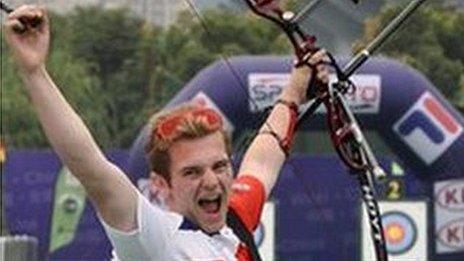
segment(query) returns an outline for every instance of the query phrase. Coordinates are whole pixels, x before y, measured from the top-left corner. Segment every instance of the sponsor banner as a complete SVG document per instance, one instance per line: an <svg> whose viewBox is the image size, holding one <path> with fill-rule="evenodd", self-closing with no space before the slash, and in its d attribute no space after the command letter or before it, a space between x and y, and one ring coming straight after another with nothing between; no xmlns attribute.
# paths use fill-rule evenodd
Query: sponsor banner
<svg viewBox="0 0 464 261"><path fill-rule="evenodd" d="M411 260L424 261L428 259L427 244L427 205L425 201L386 201L378 203L381 213L381 217L389 260L394 261ZM362 210L362 224L361 228L362 244L362 260L366 261L375 260L375 253L374 246L372 242L370 227L368 217L363 203Z"/></svg>
<svg viewBox="0 0 464 261"><path fill-rule="evenodd" d="M248 86L250 101L250 111L254 113L262 111L273 105L282 91L287 85L290 78L290 74L274 73L256 73L248 75ZM348 104L355 113L377 114L380 108L381 94L381 77L378 75L361 75L355 75L350 78L357 88L356 88L355 92L345 95ZM325 108L321 105L316 112L321 113L325 113ZM333 83L336 79L335 75L331 75L331 83Z"/></svg>
<svg viewBox="0 0 464 261"><path fill-rule="evenodd" d="M249 98L249 107L250 111L254 113L262 111L269 107L273 105L281 93L283 89L288 83L290 79L290 74L284 73L254 73L248 75L248 84Z"/></svg>
<svg viewBox="0 0 464 261"><path fill-rule="evenodd" d="M380 75L368 75L359 74L351 76L350 79L354 84L356 88L354 92L345 94L346 100L352 111L359 114L375 114L379 113L380 108L381 94L381 79ZM331 79L331 84L336 80L336 76L332 74Z"/></svg>
<svg viewBox="0 0 464 261"><path fill-rule="evenodd" d="M434 214L435 216L436 252L440 254L460 252L464 252L464 179L457 179L455 180L449 180L435 183L434 188Z"/></svg>
<svg viewBox="0 0 464 261"><path fill-rule="evenodd" d="M210 97L203 92L200 92L191 99L193 102L205 107L213 109L219 113L222 117L224 124L225 130L230 133L233 133L234 129L234 125L232 123L222 111Z"/></svg>
<svg viewBox="0 0 464 261"><path fill-rule="evenodd" d="M399 136L412 150L424 162L429 165L438 159L457 139L461 135L463 131L462 127L431 93L425 92L413 106L394 124L393 129Z"/></svg>
<svg viewBox="0 0 464 261"><path fill-rule="evenodd" d="M275 202L266 202L263 211L260 224L254 233L254 239L261 257L264 260L274 261L275 257Z"/></svg>

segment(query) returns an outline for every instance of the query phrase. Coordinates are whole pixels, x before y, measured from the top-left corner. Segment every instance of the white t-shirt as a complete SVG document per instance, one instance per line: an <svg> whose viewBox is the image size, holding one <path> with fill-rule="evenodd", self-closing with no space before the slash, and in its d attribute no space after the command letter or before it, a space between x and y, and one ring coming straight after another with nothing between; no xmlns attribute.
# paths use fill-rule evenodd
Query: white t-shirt
<svg viewBox="0 0 464 261"><path fill-rule="evenodd" d="M230 227L226 226L213 235L209 235L203 231L196 225L179 214L163 210L151 204L143 195L139 194L137 212L137 230L128 233L117 230L111 227L102 220L101 221L111 241L116 253L115 260L166 260L170 261L181 260L241 260L250 260L250 254L247 247L243 245ZM233 194L230 199L229 207L234 210L251 233L258 226L265 197L263 185L255 178L251 176L241 176L235 181Z"/></svg>

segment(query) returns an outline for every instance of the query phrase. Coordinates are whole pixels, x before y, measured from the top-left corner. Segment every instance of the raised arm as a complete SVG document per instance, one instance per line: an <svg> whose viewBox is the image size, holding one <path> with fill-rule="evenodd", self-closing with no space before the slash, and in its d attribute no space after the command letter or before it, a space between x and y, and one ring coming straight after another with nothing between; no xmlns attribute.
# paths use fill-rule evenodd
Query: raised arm
<svg viewBox="0 0 464 261"><path fill-rule="evenodd" d="M281 102L277 102L257 135L246 152L239 171L240 175L252 175L259 179L264 185L268 197L277 180L278 175L286 158L284 150L281 145L286 143L293 136L292 123L296 123L295 119L292 121L297 115L293 114L290 104L300 105L306 101L306 94L313 70L308 66L303 66L298 68L294 68L291 74L289 85L283 91L279 98ZM324 82L328 82L328 70L326 65L318 65L315 69L317 78ZM307 63L311 64L316 64L327 59L325 51L321 50L312 56Z"/></svg>
<svg viewBox="0 0 464 261"><path fill-rule="evenodd" d="M34 6L22 6L8 15L4 28L6 38L16 62L27 93L36 112L43 129L54 150L58 154L62 161L81 182L85 188L90 198L105 221L112 226L123 231L129 231L136 227L137 192L135 188L121 170L106 159L83 122L65 99L46 71L45 62L48 51L50 38L49 21L44 9ZM16 29L25 26L27 30L20 32ZM34 21L41 21L33 27Z"/></svg>

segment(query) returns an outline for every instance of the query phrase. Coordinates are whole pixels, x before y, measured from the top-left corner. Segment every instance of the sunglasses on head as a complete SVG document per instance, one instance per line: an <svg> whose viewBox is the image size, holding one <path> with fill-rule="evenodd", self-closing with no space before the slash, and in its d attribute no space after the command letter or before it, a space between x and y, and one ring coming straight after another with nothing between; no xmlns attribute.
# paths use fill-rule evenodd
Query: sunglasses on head
<svg viewBox="0 0 464 261"><path fill-rule="evenodd" d="M162 141L172 141L179 137L178 136L181 130L183 125L189 122L198 122L208 131L213 132L222 129L223 125L221 116L214 110L209 108L201 107L175 113L164 118L159 120L156 126L155 133L157 140Z"/></svg>

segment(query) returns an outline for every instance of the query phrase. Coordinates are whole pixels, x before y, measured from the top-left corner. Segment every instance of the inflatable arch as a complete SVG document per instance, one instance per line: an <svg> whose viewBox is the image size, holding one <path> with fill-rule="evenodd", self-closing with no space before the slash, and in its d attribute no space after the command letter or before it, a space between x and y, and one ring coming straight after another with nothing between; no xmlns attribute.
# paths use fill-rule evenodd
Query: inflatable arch
<svg viewBox="0 0 464 261"><path fill-rule="evenodd" d="M361 124L363 129L377 131L403 164L426 180L438 180L464 176L464 137L463 133L464 118L454 109L422 74L407 66L386 58L373 58L362 67L353 78L358 87L356 94L349 98L353 109ZM233 128L233 137L238 138L245 130L257 128L259 123L257 113L267 106L271 105L287 81L292 62L290 57L244 56L229 59L230 68L225 62L219 61L206 68L196 75L166 107L171 107L192 99L199 99L219 109ZM129 171L138 176L147 175L147 169L143 154L145 135L143 130L132 147L129 162ZM319 113L308 124L304 124L302 131L322 129L325 124L325 115Z"/></svg>

